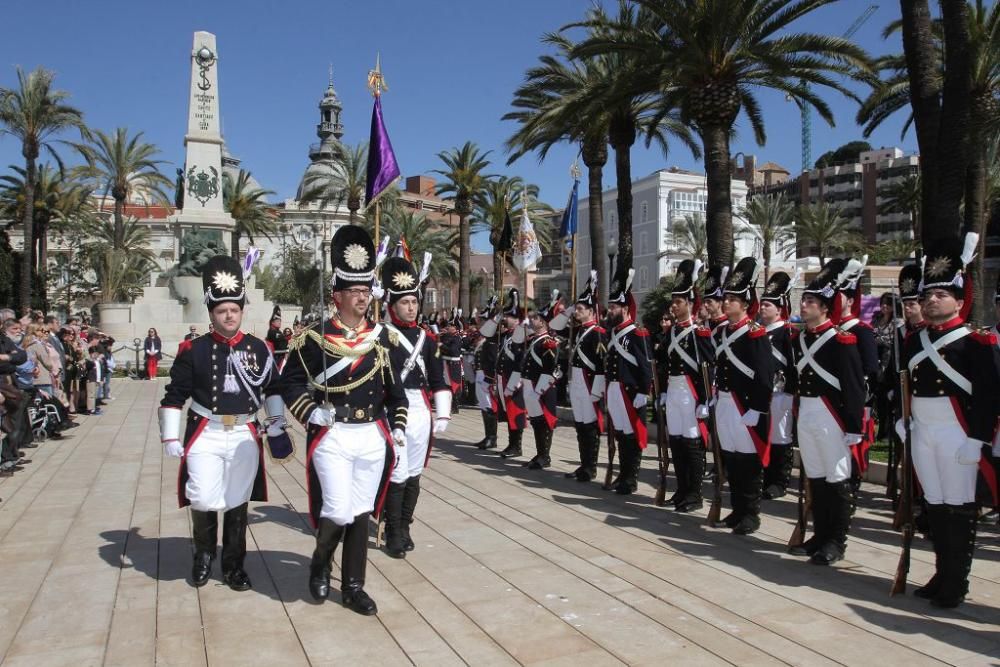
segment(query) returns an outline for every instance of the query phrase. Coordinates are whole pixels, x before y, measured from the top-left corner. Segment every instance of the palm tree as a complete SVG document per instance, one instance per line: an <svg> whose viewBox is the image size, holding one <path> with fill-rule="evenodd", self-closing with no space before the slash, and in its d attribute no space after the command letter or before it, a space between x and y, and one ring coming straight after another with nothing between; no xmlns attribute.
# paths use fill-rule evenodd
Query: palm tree
<svg viewBox="0 0 1000 667"><path fill-rule="evenodd" d="M708 247L708 239L704 217L699 213L685 215L682 219L673 221L673 232L667 232L666 245L671 248L660 253L658 257L663 257L678 254L705 261Z"/></svg>
<svg viewBox="0 0 1000 667"><path fill-rule="evenodd" d="M437 283L444 282L454 282L459 278L457 250L452 231L428 220L424 214L398 206L384 212L381 221L381 233L390 237L396 244L401 239L405 239L415 265L420 266L425 252L430 252L433 257L428 276ZM373 232L373 221L365 221L368 232Z"/></svg>
<svg viewBox="0 0 1000 667"><path fill-rule="evenodd" d="M826 203L799 207L794 228L798 245L802 248L816 251L822 268L832 252L843 249L850 243L854 234L850 221L844 215L842 211Z"/></svg>
<svg viewBox="0 0 1000 667"><path fill-rule="evenodd" d="M438 153L438 157L445 165L445 170L433 170L447 180L437 186L437 195L450 195L454 200L454 210L459 219L459 306L466 312L471 312L469 299L470 259L470 231L469 216L472 211L474 202L493 176L484 172L490 164L488 157L491 151L482 153L472 141L465 143L462 147Z"/></svg>
<svg viewBox="0 0 1000 667"><path fill-rule="evenodd" d="M320 202L322 209L332 203L336 206L346 203L349 213L349 224L358 224L357 215L362 205L366 188L368 142L362 142L354 146L340 146L335 159L338 168L335 173L322 173L313 175L304 183L305 191L300 199L300 203Z"/></svg>
<svg viewBox="0 0 1000 667"><path fill-rule="evenodd" d="M48 237L50 226L66 222L89 206L89 190L73 178L44 163L37 171L34 189L34 226L33 235L35 246L31 251L36 259L34 270L40 273L47 272L48 254ZM11 220L22 220L26 198L26 169L11 164L12 173L0 177L0 218Z"/></svg>
<svg viewBox="0 0 1000 667"><path fill-rule="evenodd" d="M223 174L223 196L224 206L234 220L235 225L231 233L231 254L236 260L240 257L239 241L242 236L246 236L252 246L255 237L263 236L270 240L278 230L278 216L264 198L275 193L272 191L259 188L253 180L249 171L240 169L235 181L227 174Z"/></svg>
<svg viewBox="0 0 1000 667"><path fill-rule="evenodd" d="M748 226L746 231L751 234L760 242L764 268L764 279L766 283L770 276L772 252L775 251L786 259L795 251L794 206L782 193L776 197L761 196L752 198L745 207L741 208L740 214L746 221Z"/></svg>
<svg viewBox="0 0 1000 667"><path fill-rule="evenodd" d="M54 148L55 136L67 130L76 129L86 138L87 132L81 111L67 104L68 93L53 88L54 73L40 67L28 75L18 66L17 70L18 86L12 89L0 88L0 136L9 135L21 142L21 153L25 160L24 187L24 208L21 219L24 239L24 251L21 264L20 289L20 304L22 309L31 308L32 283L34 215L37 160L43 149L50 153L62 170L63 163Z"/></svg>
<svg viewBox="0 0 1000 667"><path fill-rule="evenodd" d="M119 228L113 217L110 222L102 215L85 222L88 241L81 250L82 259L96 277L92 287L104 302L120 302L131 301L141 292L151 270L156 266L155 255L150 246L151 233L148 227L140 224L135 217L128 217Z"/></svg>
<svg viewBox="0 0 1000 667"><path fill-rule="evenodd" d="M813 109L832 126L834 122L830 108L809 86L831 88L853 98L853 93L833 75L859 76L870 68L866 52L848 40L818 34L790 32L796 21L835 0L634 0L654 16L654 20L632 27L607 24L608 35L593 35L578 46L574 53L582 57L624 51L641 55L646 66L638 78L646 80L649 91L658 94L659 113L664 117L679 108L681 117L699 133L704 149L708 196L707 207L708 256L711 263L731 264L733 251L730 139L735 122L742 111L746 114L759 145L766 142L764 119L754 89L774 89Z"/></svg>
<svg viewBox="0 0 1000 667"><path fill-rule="evenodd" d="M118 127L111 135L97 129L91 142L73 144L87 163L82 173L96 181L95 191L101 191L106 197L109 193L114 201L114 248L118 250L124 248L125 228L125 204L134 200L147 206L154 205L170 207L173 199L167 194L174 186L174 182L158 170L166 162L155 158L160 151L155 145L143 142L143 131L131 136L127 127Z"/></svg>
<svg viewBox="0 0 1000 667"><path fill-rule="evenodd" d="M535 218L552 211L551 207L537 200L539 189L535 184L525 184L521 177L511 177L501 176L487 182L486 186L474 202L474 218L471 224L471 232L487 232L494 250L493 259L493 288L497 293L502 289L505 260L509 260L496 250L507 217L509 216L513 225L517 226L522 215L524 204L523 192L527 194L528 217ZM534 228L542 249L547 249L551 242L551 229L549 225L537 224Z"/></svg>
<svg viewBox="0 0 1000 667"><path fill-rule="evenodd" d="M879 214L905 213L909 215L912 227L914 240L919 248L921 237L921 179L919 174L913 174L893 184L886 186L880 190L879 195L884 200L879 207Z"/></svg>

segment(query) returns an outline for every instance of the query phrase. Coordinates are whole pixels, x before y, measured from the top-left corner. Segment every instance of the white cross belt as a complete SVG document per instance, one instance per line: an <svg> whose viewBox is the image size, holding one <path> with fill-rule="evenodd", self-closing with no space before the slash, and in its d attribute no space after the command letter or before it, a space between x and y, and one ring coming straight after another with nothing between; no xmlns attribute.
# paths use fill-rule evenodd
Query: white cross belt
<svg viewBox="0 0 1000 667"><path fill-rule="evenodd" d="M730 351L730 346L749 331L750 327L749 323L740 327L729 337L727 328L723 330L721 335L722 339L717 348L717 356L721 358L723 355L728 358L731 364L750 379L754 378L756 372Z"/></svg>
<svg viewBox="0 0 1000 667"><path fill-rule="evenodd" d="M919 335L922 349L909 360L908 367L911 373L919 363L926 358L945 376L964 391L971 395L972 391L972 385L970 381L950 365L939 353L940 349L967 336L971 333L969 329L962 327L949 333L932 343L927 329L922 329Z"/></svg>
<svg viewBox="0 0 1000 667"><path fill-rule="evenodd" d="M799 340L802 356L795 366L800 375L807 365L815 371L822 379L837 390L841 391L841 385L837 377L818 364L814 357L815 353L838 333L837 328L831 328L814 341L812 345L807 347L804 334Z"/></svg>

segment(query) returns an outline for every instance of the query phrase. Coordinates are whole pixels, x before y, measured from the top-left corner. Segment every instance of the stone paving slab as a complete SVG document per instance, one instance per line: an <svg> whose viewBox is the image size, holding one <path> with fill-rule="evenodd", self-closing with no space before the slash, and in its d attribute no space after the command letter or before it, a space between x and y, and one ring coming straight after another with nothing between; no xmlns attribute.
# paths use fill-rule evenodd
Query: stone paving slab
<svg viewBox="0 0 1000 667"><path fill-rule="evenodd" d="M576 443L571 427L556 430L551 470L530 472L523 465L534 449L530 433L525 436L525 461L507 461L469 445L482 437L479 413L464 408L435 449L424 477L413 535L418 548L404 560L389 559L371 544L368 589L381 606L377 618L363 618L341 608L335 593L324 606L313 603L305 586L313 540L307 519L303 446L293 462L268 466L269 502L252 504L247 567L254 591L236 594L221 584L219 573L201 590L187 584L191 553L189 513L176 507L177 460L163 457L156 432L156 409L164 382L120 381L103 417L80 417L80 427L31 451L26 470L0 481L0 661L3 665L309 665L346 664L485 665L650 665L673 661L694 665L948 664L1000 665L1000 535L994 526L981 529L969 602L956 611L937 611L912 596L890 598L887 593L897 563L899 536L890 530L891 509L877 487L865 485L845 561L832 568L816 568L784 553L795 511L795 496L765 503L761 531L742 538L704 526L705 512L678 516L652 504L655 452L647 449L638 494L624 498L562 477L575 467ZM910 582L922 583L934 569L928 542L915 539Z"/></svg>

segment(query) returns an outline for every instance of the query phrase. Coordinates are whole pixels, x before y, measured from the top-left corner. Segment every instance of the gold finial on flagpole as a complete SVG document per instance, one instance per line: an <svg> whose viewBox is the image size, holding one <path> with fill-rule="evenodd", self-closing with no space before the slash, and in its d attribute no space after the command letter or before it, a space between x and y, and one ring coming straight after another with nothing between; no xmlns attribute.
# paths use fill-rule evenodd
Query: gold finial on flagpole
<svg viewBox="0 0 1000 667"><path fill-rule="evenodd" d="M368 78L368 88L374 97L379 97L383 90L388 90L384 77L381 71L380 60L380 54L377 53L375 69L369 71Z"/></svg>
<svg viewBox="0 0 1000 667"><path fill-rule="evenodd" d="M580 170L578 158L573 160L570 170L570 174L574 181L579 181L582 175L582 171Z"/></svg>

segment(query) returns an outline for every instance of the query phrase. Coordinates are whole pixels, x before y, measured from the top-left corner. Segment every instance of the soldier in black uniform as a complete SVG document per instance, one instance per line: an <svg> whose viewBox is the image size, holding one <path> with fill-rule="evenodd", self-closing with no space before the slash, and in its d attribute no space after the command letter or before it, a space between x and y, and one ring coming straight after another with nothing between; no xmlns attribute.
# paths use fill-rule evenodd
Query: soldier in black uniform
<svg viewBox="0 0 1000 667"><path fill-rule="evenodd" d="M729 266L713 266L708 270L705 281L702 287L702 299L701 308L705 314L704 325L713 331L728 323L728 319L723 311L723 287L729 272Z"/></svg>
<svg viewBox="0 0 1000 667"><path fill-rule="evenodd" d="M381 268L390 321L385 324L396 344L390 350L390 360L399 373L406 394L408 406L405 446L396 447L396 464L392 472L385 503L386 553L393 558L401 558L416 547L409 533L420 489L420 477L428 459L434 436L444 432L450 420L452 395L443 375L443 369L436 339L416 325L420 290L417 272L408 260L398 256L387 259ZM434 407L433 416L431 410L432 395Z"/></svg>
<svg viewBox="0 0 1000 667"><path fill-rule="evenodd" d="M746 535L756 531L760 524L759 515L764 467L769 464L770 407L773 384L773 354L766 330L751 319L757 307L756 282L758 270L757 259L744 257L736 266L725 282L723 307L729 322L727 326L717 328L714 333L716 358L715 369L717 400L715 419L724 463L731 494L732 512L723 521L735 534Z"/></svg>
<svg viewBox="0 0 1000 667"><path fill-rule="evenodd" d="M708 434L704 421L708 416L711 387L705 387L701 365L714 363L714 351L710 330L695 323L694 316L700 306L696 285L702 262L686 258L678 266L671 298L671 313L674 318L673 323L657 350L657 369L661 394L658 398L665 411L669 443L677 480L677 490L667 502L677 511L687 513L703 507L702 483L706 462L706 448Z"/></svg>
<svg viewBox="0 0 1000 667"><path fill-rule="evenodd" d="M925 259L921 289L926 327L907 338L902 359L911 374L912 454L914 467L924 494L936 560L935 575L913 594L930 600L934 607L955 608L966 598L973 555L978 510L976 499L977 473L983 473L996 503L996 478L989 460L989 449L1000 410L1000 355L995 334L987 330L974 331L964 324L972 302L971 278L966 268L973 259L979 235L968 233L964 244L957 238L941 240L928 250Z"/></svg>
<svg viewBox="0 0 1000 667"><path fill-rule="evenodd" d="M774 360L775 381L771 402L770 461L764 473L763 499L776 499L786 495L794 461L794 423L793 406L795 390L795 370L793 362L792 346L798 331L788 322L790 307L790 294L795 282L787 273L779 271L772 274L761 296L760 321L768 333Z"/></svg>
<svg viewBox="0 0 1000 667"><path fill-rule="evenodd" d="M497 364L498 346L497 298L493 295L482 313L478 339L475 344L474 354L475 387L477 403L482 415L484 427L484 439L476 444L479 449L492 449L497 447L497 424L498 402L495 388Z"/></svg>
<svg viewBox="0 0 1000 667"><path fill-rule="evenodd" d="M496 379L496 389L502 418L508 422L508 446L499 454L504 458L522 456L522 437L526 422L526 413L522 387L516 375L520 372L524 354L526 333L523 321L525 312L520 303L520 296L517 288L510 288L508 295L508 300L502 311L505 330L500 338Z"/></svg>
<svg viewBox="0 0 1000 667"><path fill-rule="evenodd" d="M644 416L652 381L652 373L647 332L635 323L636 304L630 290L635 271L620 269L610 287L608 309L609 339L605 367L608 384L607 401L609 415L619 447L620 473L613 486L616 493L627 495L637 490L642 451L647 445L647 430Z"/></svg>
<svg viewBox="0 0 1000 667"><path fill-rule="evenodd" d="M364 592L370 512L380 511L394 462L393 445L405 445L408 408L399 372L389 361L399 337L381 324L374 324L365 317L370 303L376 253L371 238L361 227L346 225L337 230L331 242L331 260L334 271L333 298L337 311L332 318L319 321L293 340L279 386L291 413L307 427L308 444L307 471L310 516L317 531L308 584L313 598L322 602L329 594L332 555L342 538L344 545L341 562L342 604L360 614L377 614L376 603Z"/></svg>
<svg viewBox="0 0 1000 667"><path fill-rule="evenodd" d="M559 342L549 331L550 322L554 322L557 329L562 329L565 325L564 307L559 298L558 290L554 290L550 304L531 313L529 318L532 334L527 342L518 379L521 383L527 414L533 429L536 445L536 454L528 464L529 469L542 469L551 466L550 451L553 431L557 422L557 399L556 376L558 372L558 352ZM513 377L510 382L515 383Z"/></svg>
<svg viewBox="0 0 1000 667"><path fill-rule="evenodd" d="M793 555L809 555L813 564L829 565L844 558L854 499L850 484L852 451L861 444L865 394L865 385L856 335L839 330L831 318L841 312L837 289L847 265L844 259L831 259L804 290L801 305L802 318L806 326L793 347L797 376L798 403L797 438L811 493L815 535L790 550Z"/></svg>
<svg viewBox="0 0 1000 667"><path fill-rule="evenodd" d="M280 306L275 305L272 312L268 330L265 337L265 341L273 354L279 370L283 364L287 353L288 341L283 332L281 326L282 322L281 315Z"/></svg>
<svg viewBox="0 0 1000 667"><path fill-rule="evenodd" d="M570 374L568 391L574 418L581 464L575 471L565 475L587 483L596 477L601 435L604 431L602 401L606 389L605 366L606 344L606 332L598 323L599 309L597 272L592 270L589 281L577 300L574 309L574 317L577 323L575 338L571 343L569 364Z"/></svg>
<svg viewBox="0 0 1000 667"><path fill-rule="evenodd" d="M264 341L240 331L246 292L241 263L228 256L215 256L205 264L202 275L205 299L214 328L213 333L181 343L159 411L160 436L167 455L179 457L178 497L181 508L190 504L195 551L192 572L193 585L200 587L208 581L216 554L219 510L223 512L222 559L223 581L235 591L249 590L251 583L243 567L246 552L247 502L267 500L264 463L256 415L262 403L266 403L273 453L281 449L280 458L292 455L291 443L284 431L284 409L279 397L264 398L274 392L277 375L273 357ZM183 437L181 433L182 408L190 400Z"/></svg>
<svg viewBox="0 0 1000 667"><path fill-rule="evenodd" d="M445 323L443 332L439 335L439 347L444 366L445 379L451 389L454 399L452 404L454 411L458 413L458 405L463 385L462 360L462 346L463 342L461 333L464 328L460 309L454 309L449 320Z"/></svg>

